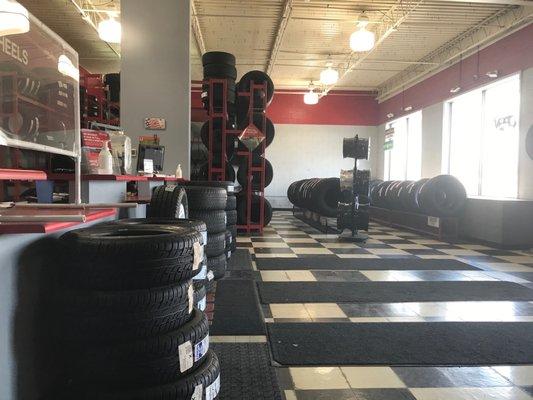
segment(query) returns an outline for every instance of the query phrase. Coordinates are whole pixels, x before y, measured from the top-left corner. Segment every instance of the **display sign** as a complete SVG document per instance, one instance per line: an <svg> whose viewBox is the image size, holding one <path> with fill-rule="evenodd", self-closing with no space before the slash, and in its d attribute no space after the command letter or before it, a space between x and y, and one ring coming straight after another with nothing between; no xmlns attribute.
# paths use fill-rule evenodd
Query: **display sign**
<svg viewBox="0 0 533 400"><path fill-rule="evenodd" d="M156 118L152 117L150 118L145 118L144 123L145 121L145 129L152 130L165 130L166 128L166 119L162 118Z"/></svg>
<svg viewBox="0 0 533 400"><path fill-rule="evenodd" d="M5 35L0 37L0 145L31 149L74 156L78 153L79 127L79 86L78 55L68 44L33 16L29 15L30 27L27 33Z"/></svg>
<svg viewBox="0 0 533 400"><path fill-rule="evenodd" d="M394 147L393 146L394 128L390 128L385 130L385 137L384 144L383 146L384 150L390 150Z"/></svg>
<svg viewBox="0 0 533 400"><path fill-rule="evenodd" d="M242 132L238 138L250 151L254 151L261 143L266 137L263 132L262 132L252 123L245 128Z"/></svg>

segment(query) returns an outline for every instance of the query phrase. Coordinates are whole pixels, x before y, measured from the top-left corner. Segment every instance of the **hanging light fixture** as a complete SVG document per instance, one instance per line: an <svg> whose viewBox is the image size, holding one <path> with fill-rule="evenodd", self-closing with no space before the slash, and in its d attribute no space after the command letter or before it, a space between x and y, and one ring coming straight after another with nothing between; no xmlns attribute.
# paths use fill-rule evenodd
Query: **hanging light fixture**
<svg viewBox="0 0 533 400"><path fill-rule="evenodd" d="M458 78L459 83L458 85L450 89L450 93L454 94L460 92L462 88L461 83L462 85L462 54L460 57L459 66L458 64L459 80Z"/></svg>
<svg viewBox="0 0 533 400"><path fill-rule="evenodd" d="M357 24L358 30L353 33L350 37L350 48L355 52L363 52L370 51L374 47L375 43L375 34L367 30L366 27L369 23L369 19L366 15L362 14L359 18Z"/></svg>
<svg viewBox="0 0 533 400"><path fill-rule="evenodd" d="M30 30L29 14L26 8L14 0L0 0L0 36L19 34L25 33Z"/></svg>
<svg viewBox="0 0 533 400"><path fill-rule="evenodd" d="M320 82L325 85L330 85L334 84L338 81L339 77L339 72L336 70L332 69L332 65L333 65L331 61L328 61L326 65L327 68L321 71L320 76Z"/></svg>
<svg viewBox="0 0 533 400"><path fill-rule="evenodd" d="M110 43L121 43L121 23L113 17L108 18L110 19L100 21L98 25L98 33L100 38L104 41Z"/></svg>
<svg viewBox="0 0 533 400"><path fill-rule="evenodd" d="M71 60L65 55L63 53L58 59L58 71L62 74L71 78L77 81L79 81L79 69L75 67Z"/></svg>
<svg viewBox="0 0 533 400"><path fill-rule="evenodd" d="M305 93L304 96L304 103L308 105L314 105L318 103L319 99L319 95L314 90L314 85L312 81L311 81L309 85L309 92Z"/></svg>

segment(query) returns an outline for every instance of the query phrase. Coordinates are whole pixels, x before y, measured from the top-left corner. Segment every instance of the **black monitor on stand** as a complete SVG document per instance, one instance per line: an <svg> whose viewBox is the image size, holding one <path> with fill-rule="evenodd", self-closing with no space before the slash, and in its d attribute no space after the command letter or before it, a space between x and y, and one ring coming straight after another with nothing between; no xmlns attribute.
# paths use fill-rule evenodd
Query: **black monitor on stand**
<svg viewBox="0 0 533 400"><path fill-rule="evenodd" d="M149 144L144 144L140 143L139 145L137 167L138 172L144 172L144 160L152 160L153 164L153 173L161 173L163 170L165 148L164 146Z"/></svg>

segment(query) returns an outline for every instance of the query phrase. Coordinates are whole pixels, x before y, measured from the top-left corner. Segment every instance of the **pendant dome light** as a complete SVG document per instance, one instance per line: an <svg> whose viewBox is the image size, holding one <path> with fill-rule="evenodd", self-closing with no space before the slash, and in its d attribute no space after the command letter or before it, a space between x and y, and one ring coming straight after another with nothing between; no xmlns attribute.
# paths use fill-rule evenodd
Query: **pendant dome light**
<svg viewBox="0 0 533 400"><path fill-rule="evenodd" d="M73 79L76 81L79 81L79 70L65 54L63 54L59 56L58 61L58 70L60 73Z"/></svg>
<svg viewBox="0 0 533 400"><path fill-rule="evenodd" d="M350 48L355 52L363 52L370 51L374 47L375 43L375 34L367 30L366 27L369 23L369 19L366 15L362 14L359 18L357 24L358 30L353 33L350 37Z"/></svg>
<svg viewBox="0 0 533 400"><path fill-rule="evenodd" d="M25 33L30 30L29 14L26 8L14 0L0 0L0 36L19 34Z"/></svg>
<svg viewBox="0 0 533 400"><path fill-rule="evenodd" d="M121 43L121 23L113 17L108 18L110 19L100 21L98 25L98 33L100 38L104 41L110 43Z"/></svg>
<svg viewBox="0 0 533 400"><path fill-rule="evenodd" d="M318 93L314 92L314 85L312 81L311 81L309 85L309 92L305 93L304 96L304 103L308 105L314 105L318 103L319 99L319 97Z"/></svg>
<svg viewBox="0 0 533 400"><path fill-rule="evenodd" d="M332 69L332 65L333 65L331 61L328 61L326 65L327 68L321 71L320 76L320 82L325 85L330 85L334 84L338 81L339 77L339 72L336 70Z"/></svg>

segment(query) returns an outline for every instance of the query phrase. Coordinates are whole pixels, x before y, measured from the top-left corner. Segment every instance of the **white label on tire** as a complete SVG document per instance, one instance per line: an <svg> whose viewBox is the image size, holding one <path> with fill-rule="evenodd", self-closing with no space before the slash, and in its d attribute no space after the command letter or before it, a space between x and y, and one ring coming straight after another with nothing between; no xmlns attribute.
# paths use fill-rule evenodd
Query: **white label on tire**
<svg viewBox="0 0 533 400"><path fill-rule="evenodd" d="M210 270L207 274L207 279L210 281L214 279L214 274L212 270Z"/></svg>
<svg viewBox="0 0 533 400"><path fill-rule="evenodd" d="M200 300L198 302L197 307L200 311L204 311L206 307L206 298L205 296Z"/></svg>
<svg viewBox="0 0 533 400"><path fill-rule="evenodd" d="M189 315L192 311L194 306L194 289L192 283L190 283L188 290L188 294L189 306L188 311Z"/></svg>
<svg viewBox="0 0 533 400"><path fill-rule="evenodd" d="M206 388L205 399L206 400L214 400L218 394L220 389L220 374L213 383Z"/></svg>
<svg viewBox="0 0 533 400"><path fill-rule="evenodd" d="M203 386L204 385L200 384L196 386L193 394L191 398L191 400L202 400L203 398Z"/></svg>
<svg viewBox="0 0 533 400"><path fill-rule="evenodd" d="M227 216L225 212L224 215L224 225L227 225Z"/></svg>
<svg viewBox="0 0 533 400"><path fill-rule="evenodd" d="M199 273L193 277L193 280L202 280L206 279L207 275L207 267L204 263L203 262Z"/></svg>
<svg viewBox="0 0 533 400"><path fill-rule="evenodd" d="M207 352L209 348L209 335L205 335L207 336L194 346L194 360L195 362L201 359Z"/></svg>
<svg viewBox="0 0 533 400"><path fill-rule="evenodd" d="M439 228L440 224L440 218L431 216L428 216L427 219L427 225L432 227Z"/></svg>
<svg viewBox="0 0 533 400"><path fill-rule="evenodd" d="M166 185L165 187L165 191L172 192L173 192L176 187L176 185Z"/></svg>
<svg viewBox="0 0 533 400"><path fill-rule="evenodd" d="M229 192L233 192L235 187L233 186L235 185L228 185L227 190Z"/></svg>
<svg viewBox="0 0 533 400"><path fill-rule="evenodd" d="M204 258L204 248L199 242L195 242L193 245L193 250L194 254L193 261L193 271L198 269L200 265Z"/></svg>
<svg viewBox="0 0 533 400"><path fill-rule="evenodd" d="M180 367L180 372L182 373L186 371L192 367L194 363L194 355L192 345L190 341L187 341L179 346L178 348Z"/></svg>
<svg viewBox="0 0 533 400"><path fill-rule="evenodd" d="M228 254L227 257L228 259L231 258L231 250L228 250Z"/></svg>
<svg viewBox="0 0 533 400"><path fill-rule="evenodd" d="M207 231L201 231L203 232L199 232L201 233L203 242L202 242L204 245L207 244Z"/></svg>

